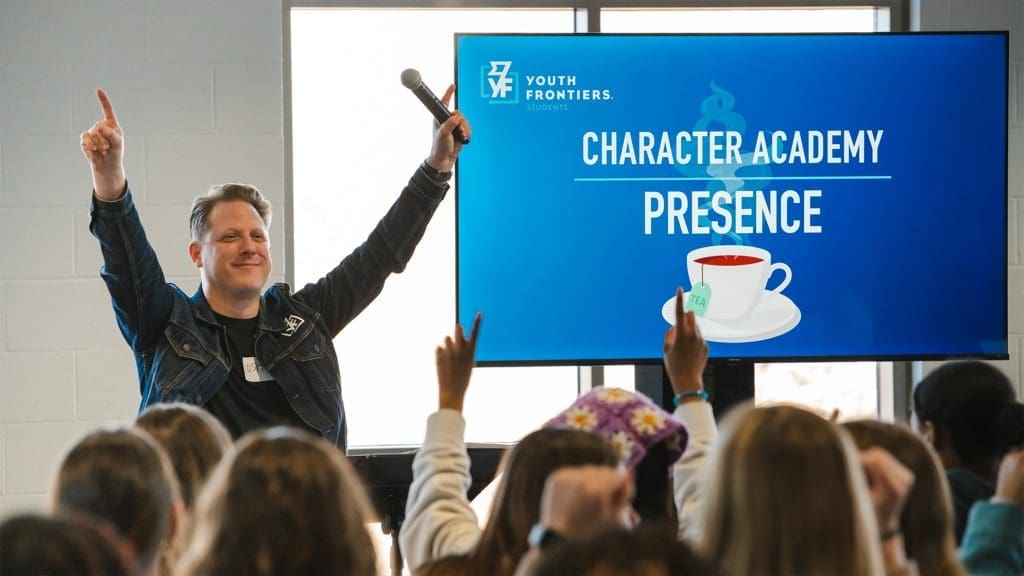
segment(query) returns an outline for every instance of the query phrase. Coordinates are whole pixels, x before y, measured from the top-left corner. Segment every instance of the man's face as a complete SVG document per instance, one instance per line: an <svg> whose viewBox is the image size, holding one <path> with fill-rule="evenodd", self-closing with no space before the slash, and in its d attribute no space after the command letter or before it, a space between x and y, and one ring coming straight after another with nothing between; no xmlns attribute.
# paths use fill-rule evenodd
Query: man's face
<svg viewBox="0 0 1024 576"><path fill-rule="evenodd" d="M210 211L208 220L209 228L204 237L190 245L190 254L201 272L204 289L208 296L212 293L219 298L238 301L258 298L269 276L271 268L268 231L255 208L245 201L232 200L219 202Z"/></svg>

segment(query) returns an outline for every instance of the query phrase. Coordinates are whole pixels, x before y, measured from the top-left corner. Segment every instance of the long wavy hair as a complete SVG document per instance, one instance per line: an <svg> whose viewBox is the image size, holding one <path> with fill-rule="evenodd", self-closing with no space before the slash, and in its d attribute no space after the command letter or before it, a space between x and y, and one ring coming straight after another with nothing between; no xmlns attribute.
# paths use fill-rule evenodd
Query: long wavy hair
<svg viewBox="0 0 1024 576"><path fill-rule="evenodd" d="M254 575L297 574L376 574L375 548L365 525L370 512L363 486L351 465L338 449L324 440L297 429L279 427L249 433L241 438L234 452L225 457L201 493L197 504L193 537L178 567L178 573L184 575L243 574Z"/></svg>
<svg viewBox="0 0 1024 576"><path fill-rule="evenodd" d="M527 537L530 530L539 519L541 499L546 478L560 467L590 465L618 466L619 460L618 453L611 444L596 434L577 430L544 428L530 433L504 454L501 466L503 473L492 504L489 519L474 550L465 556L443 558L418 568L418 574L512 574L528 548Z"/></svg>
<svg viewBox="0 0 1024 576"><path fill-rule="evenodd" d="M953 529L953 513L950 492L938 457L930 447L910 430L896 425L870 420L861 420L843 424L860 450L876 446L888 451L914 474L914 483L900 518L900 526L903 534L907 557L916 561L920 574L965 576L966 572L957 557Z"/></svg>
<svg viewBox="0 0 1024 576"><path fill-rule="evenodd" d="M878 531L863 474L853 445L845 432L820 416L796 407L780 405L735 411L729 416L709 465L703 514L705 530L700 548L706 557L720 563L721 572L740 576L758 574L884 574L878 538Z"/></svg>

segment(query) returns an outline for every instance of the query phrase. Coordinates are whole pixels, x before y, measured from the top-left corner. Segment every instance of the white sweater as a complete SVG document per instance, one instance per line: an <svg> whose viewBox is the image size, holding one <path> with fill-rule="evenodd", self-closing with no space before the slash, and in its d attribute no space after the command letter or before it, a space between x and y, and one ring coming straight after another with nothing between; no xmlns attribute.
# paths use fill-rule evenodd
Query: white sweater
<svg viewBox="0 0 1024 576"><path fill-rule="evenodd" d="M414 570L425 562L451 555L465 554L473 549L479 541L482 530L466 496L471 483L470 462L464 441L465 421L460 411L442 409L429 416L424 444L415 457L413 463L413 479L407 500L406 519L400 531L400 545L407 563Z"/></svg>
<svg viewBox="0 0 1024 576"><path fill-rule="evenodd" d="M407 501L405 522L400 533L400 545L408 565L414 570L423 563L452 555L467 554L479 543L482 530L466 496L471 483L470 462L464 440L465 420L458 411L443 409L432 414L427 421L427 430L423 446L413 460L413 479ZM711 446L718 434L710 403L692 402L678 406L673 415L686 426L689 438L685 452L673 467L674 497L678 512L680 538L695 544L700 532L700 503L703 471Z"/></svg>

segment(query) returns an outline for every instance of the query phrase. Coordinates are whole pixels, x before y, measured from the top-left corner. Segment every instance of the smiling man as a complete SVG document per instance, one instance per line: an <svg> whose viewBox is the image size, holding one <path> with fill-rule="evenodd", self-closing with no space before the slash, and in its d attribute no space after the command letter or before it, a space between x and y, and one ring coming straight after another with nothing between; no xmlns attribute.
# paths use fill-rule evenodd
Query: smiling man
<svg viewBox="0 0 1024 576"><path fill-rule="evenodd" d="M432 149L395 202L366 240L324 277L294 292L283 282L262 291L271 271L268 230L271 223L271 206L256 188L242 184L220 184L194 200L191 212L189 254L200 274L201 286L191 297L166 280L155 253L147 240L123 168L124 136L109 99L102 90L97 91L104 118L81 134L81 147L91 166L94 190L89 228L100 244L104 262L101 274L110 292L119 328L135 354L141 390L141 410L154 403L180 401L202 406L219 418L235 437L254 429L285 424L311 430L345 449L346 431L338 362L331 340L379 294L388 275L403 270L435 210L447 192L452 169L463 144L452 134L457 128L468 141L471 127L458 110L442 125L435 123ZM447 106L455 89L451 86L442 99Z"/></svg>

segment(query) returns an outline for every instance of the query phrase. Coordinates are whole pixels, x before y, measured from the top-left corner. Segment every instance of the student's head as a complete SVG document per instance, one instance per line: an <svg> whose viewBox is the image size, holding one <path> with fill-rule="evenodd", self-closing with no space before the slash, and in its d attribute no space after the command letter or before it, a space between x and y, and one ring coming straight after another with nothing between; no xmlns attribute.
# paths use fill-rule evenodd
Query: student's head
<svg viewBox="0 0 1024 576"><path fill-rule="evenodd" d="M337 448L322 439L296 429L278 427L246 434L220 464L202 492L197 505L192 541L179 566L181 574L375 574L376 565L374 548L365 524L369 509L363 488L351 465Z"/></svg>
<svg viewBox="0 0 1024 576"><path fill-rule="evenodd" d="M148 432L165 450L172 464L181 490L182 498L187 508L191 511L202 485L225 453L230 449L232 442L230 434L214 416L201 408L181 403L159 404L148 407L137 419L136 426Z"/></svg>
<svg viewBox="0 0 1024 576"><path fill-rule="evenodd" d="M512 573L521 557L528 549L527 538L530 529L539 519L541 498L546 478L557 468L590 464L616 466L619 461L618 454L611 444L595 434L571 429L541 429L527 435L505 454L501 468L503 473L493 501L490 517L475 551L469 557L465 574Z"/></svg>
<svg viewBox="0 0 1024 576"><path fill-rule="evenodd" d="M877 529L862 470L851 441L842 430L816 414L791 406L770 406L730 412L710 461L705 481L703 554L721 563L722 572L733 574L873 574L882 572L877 536Z"/></svg>
<svg viewBox="0 0 1024 576"><path fill-rule="evenodd" d="M87 513L107 522L119 531L131 548L135 562L144 573L152 569L164 543L173 538L177 525L177 509L180 505L177 483L167 457L157 443L145 432L130 428L107 428L91 432L71 448L64 458L57 473L54 491L54 501L58 510Z"/></svg>
<svg viewBox="0 0 1024 576"><path fill-rule="evenodd" d="M956 555L956 547L953 536L953 512L948 486L937 457L931 449L909 429L895 425L871 420L861 420L846 423L842 426L849 432L858 449L863 450L875 446L883 448L914 473L914 483L900 518L900 524L908 557L916 561L921 574L964 574Z"/></svg>
<svg viewBox="0 0 1024 576"><path fill-rule="evenodd" d="M930 373L915 387L913 396L915 423L918 430L941 456L945 467L961 466L968 467L984 466L987 461L993 481L998 461L1007 450L1024 442L1024 406L1016 402L1013 387L1007 377L992 365L979 361L961 361L944 364Z"/></svg>
<svg viewBox="0 0 1024 576"><path fill-rule="evenodd" d="M9 518L0 525L0 576L43 574L58 576L101 576L131 574L135 571L116 531L101 521L84 515L64 514L49 516L26 514Z"/></svg>
<svg viewBox="0 0 1024 576"><path fill-rule="evenodd" d="M699 557L685 544L677 540L674 534L642 525L631 531L619 528L576 539L569 540L545 550L535 567L535 576L616 576L620 575L645 576L696 575L707 576L714 573L710 564Z"/></svg>
<svg viewBox="0 0 1024 576"><path fill-rule="evenodd" d="M204 289L207 293L211 291L233 298L257 298L270 273L269 230L272 215L270 204L255 187L242 184L223 184L214 187L193 201L190 222L192 240L189 246L190 258L200 270Z"/></svg>

